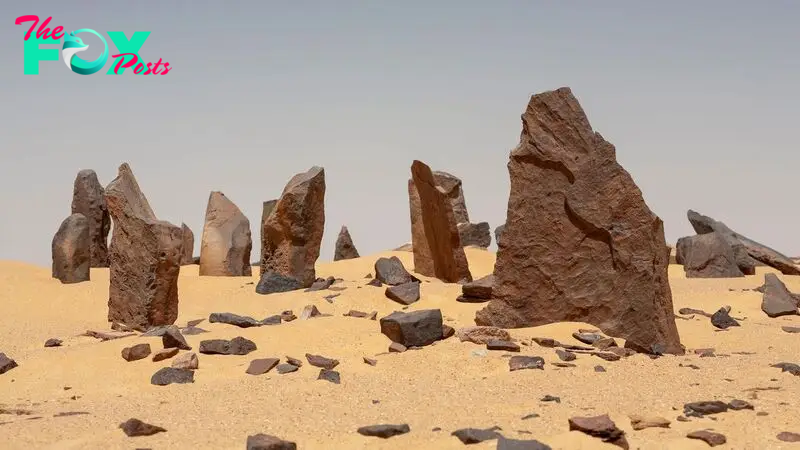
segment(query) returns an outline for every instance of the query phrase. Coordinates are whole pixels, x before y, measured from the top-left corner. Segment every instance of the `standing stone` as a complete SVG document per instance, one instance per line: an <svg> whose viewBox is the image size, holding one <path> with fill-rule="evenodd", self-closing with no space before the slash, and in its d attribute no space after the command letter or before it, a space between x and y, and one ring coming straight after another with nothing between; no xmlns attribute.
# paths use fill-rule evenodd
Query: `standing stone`
<svg viewBox="0 0 800 450"><path fill-rule="evenodd" d="M91 267L108 267L108 254L107 241L111 224L111 220L104 195L104 190L94 170L88 169L79 171L74 182L73 197L71 208L72 214L80 213L85 216L88 222L90 241Z"/></svg>
<svg viewBox="0 0 800 450"><path fill-rule="evenodd" d="M194 235L191 229L184 223L182 223L182 254L181 265L190 265L194 263L193 251L194 249Z"/></svg>
<svg viewBox="0 0 800 450"><path fill-rule="evenodd" d="M506 222L494 272L493 300L476 315L475 324L512 328L537 326L560 321L586 322L597 326L607 334L626 339L626 346L640 352L684 354L673 315L672 298L667 276L668 259L662 221L648 208L631 176L616 161L614 147L593 130L583 110L568 87L533 95L522 118L523 128L519 144L511 153L508 165L511 183Z"/></svg>
<svg viewBox="0 0 800 450"><path fill-rule="evenodd" d="M408 182L414 263L414 271L423 275L437 278L443 281L453 283L472 280L465 253L461 244L452 205L446 195L446 191L437 185L431 169L423 163L415 160L411 166L412 178Z"/></svg>
<svg viewBox="0 0 800 450"><path fill-rule="evenodd" d="M267 246L266 242L266 238L267 234L265 231L265 226L266 222L278 201L276 198L272 200L266 201L263 202L261 222L260 225L260 241L261 247L260 246L259 264L263 260L264 256L264 250Z"/></svg>
<svg viewBox="0 0 800 450"><path fill-rule="evenodd" d="M464 222L458 224L457 227L461 243L461 245L465 247L470 246L475 246L484 248L488 248L491 243L491 233L489 224L487 222L473 223Z"/></svg>
<svg viewBox="0 0 800 450"><path fill-rule="evenodd" d="M500 240L503 233L505 229L505 224L502 224L496 228L494 232L495 236L495 241L498 247L500 246Z"/></svg>
<svg viewBox="0 0 800 450"><path fill-rule="evenodd" d="M250 263L250 255L252 247L252 241L249 221L239 208L222 193L214 190L209 196L201 244L199 276L252 276L252 269Z"/></svg>
<svg viewBox="0 0 800 450"><path fill-rule="evenodd" d="M461 180L453 175L443 171L434 171L433 176L436 185L442 188L446 197L452 206L453 216L456 224L465 223L469 223L469 218L463 192L463 184Z"/></svg>
<svg viewBox="0 0 800 450"><path fill-rule="evenodd" d="M75 213L66 218L61 224L52 241L52 277L58 279L65 284L82 282L90 280L91 247L89 221L83 214Z"/></svg>
<svg viewBox="0 0 800 450"><path fill-rule="evenodd" d="M128 164L124 162L119 168L117 177L106 187L105 196L114 225L110 246L110 280L108 321L126 325L139 331L145 331L155 326L174 324L178 314L178 278L180 270L182 239L182 228L165 221L158 220L141 190Z"/></svg>
<svg viewBox="0 0 800 450"><path fill-rule="evenodd" d="M687 278L723 278L744 277L744 273L739 269L733 250L722 235L717 232L680 238L676 245L676 261L680 260L683 265Z"/></svg>
<svg viewBox="0 0 800 450"><path fill-rule="evenodd" d="M307 172L295 175L287 184L280 198L264 224L265 242L260 271L262 276L266 273L273 271L283 276L294 278L304 287L309 287L316 280L315 263L319 255L325 220L324 201L326 187L324 168L314 166Z"/></svg>
<svg viewBox="0 0 800 450"><path fill-rule="evenodd" d="M349 231L346 226L342 226L342 227L336 241L334 259L334 261L359 258L360 256L355 246L354 245L351 237Z"/></svg>

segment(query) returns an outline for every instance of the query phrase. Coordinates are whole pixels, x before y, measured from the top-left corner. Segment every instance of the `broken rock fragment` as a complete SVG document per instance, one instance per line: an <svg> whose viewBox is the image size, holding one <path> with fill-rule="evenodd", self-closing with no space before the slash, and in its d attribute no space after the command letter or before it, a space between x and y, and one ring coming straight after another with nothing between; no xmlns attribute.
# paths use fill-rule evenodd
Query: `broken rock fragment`
<svg viewBox="0 0 800 450"><path fill-rule="evenodd" d="M194 382L194 372L193 370L170 367L164 367L155 372L151 378L151 384L161 386L166 386L172 384L185 384Z"/></svg>
<svg viewBox="0 0 800 450"><path fill-rule="evenodd" d="M209 317L209 323L221 323L233 325L242 328L257 327L264 324L251 317L238 315L231 313L212 313Z"/></svg>
<svg viewBox="0 0 800 450"><path fill-rule="evenodd" d="M71 214L81 214L86 218L89 230L90 260L91 267L108 267L108 257L107 238L110 230L111 220L104 194L104 190L94 170L88 169L79 171L74 182L73 195L71 207Z"/></svg>
<svg viewBox="0 0 800 450"><path fill-rule="evenodd" d="M419 280L408 272L400 259L396 255L389 258L382 257L376 260L374 267L375 273L375 279L379 282L378 286L382 283L392 286L399 285L415 281L419 282Z"/></svg>
<svg viewBox="0 0 800 450"><path fill-rule="evenodd" d="M357 429L358 433L364 436L377 437L385 439L410 432L410 428L408 424L380 424L378 425L373 425L361 427Z"/></svg>
<svg viewBox="0 0 800 450"><path fill-rule="evenodd" d="M247 450L297 450L297 446L296 443L284 440L274 436L259 433L255 435L248 436L246 443Z"/></svg>
<svg viewBox="0 0 800 450"><path fill-rule="evenodd" d="M294 278L280 274L274 271L267 271L261 275L261 277L256 287L256 292L263 295L293 291L303 288L302 282Z"/></svg>
<svg viewBox="0 0 800 450"><path fill-rule="evenodd" d="M390 299L398 303L405 305L409 305L414 303L420 299L420 282L413 281L399 285L386 287L385 296Z"/></svg>
<svg viewBox="0 0 800 450"><path fill-rule="evenodd" d="M407 347L420 347L425 346L442 339L443 327L443 319L440 309L431 309L407 312L396 311L389 315L380 319L381 333L388 337L391 341L399 343Z"/></svg>
<svg viewBox="0 0 800 450"><path fill-rule="evenodd" d="M13 359L9 357L4 353L0 353L0 374L3 374L19 366Z"/></svg>
<svg viewBox="0 0 800 450"><path fill-rule="evenodd" d="M604 442L615 445L627 450L629 447L624 431L620 430L606 414L590 417L573 417L568 420L570 431L576 430L600 439Z"/></svg>
<svg viewBox="0 0 800 450"><path fill-rule="evenodd" d="M122 423L118 427L129 437L150 436L162 432L166 432L167 430L161 427L149 424L135 418L132 418Z"/></svg>
<svg viewBox="0 0 800 450"><path fill-rule="evenodd" d="M697 431L691 432L686 435L687 438L692 439L701 440L707 443L711 447L721 445L726 443L727 441L726 437L722 434L706 430L701 430Z"/></svg>
<svg viewBox="0 0 800 450"><path fill-rule="evenodd" d="M142 343L131 346L124 348L121 352L122 358L129 362L140 360L148 357L151 353L151 346L147 343Z"/></svg>
<svg viewBox="0 0 800 450"><path fill-rule="evenodd" d="M334 260L335 261L359 258L360 256L354 244L348 229L346 226L342 226L336 241L335 247Z"/></svg>
<svg viewBox="0 0 800 450"><path fill-rule="evenodd" d="M798 301L779 278L774 273L766 273L765 278L764 291L762 297L762 303L761 308L767 316L773 318L788 315L798 315Z"/></svg>

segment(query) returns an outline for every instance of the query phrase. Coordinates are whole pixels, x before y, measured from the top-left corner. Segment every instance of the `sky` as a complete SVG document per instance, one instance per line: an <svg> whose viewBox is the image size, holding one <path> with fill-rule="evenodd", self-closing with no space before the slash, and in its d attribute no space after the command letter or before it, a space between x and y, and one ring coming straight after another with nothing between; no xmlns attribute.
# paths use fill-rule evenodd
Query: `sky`
<svg viewBox="0 0 800 450"><path fill-rule="evenodd" d="M79 169L94 169L105 186L116 176L119 164L128 162L158 218L193 228L197 256L209 191L222 191L249 217L254 243L251 260L258 260L261 202L278 197L289 178L316 165L326 168L325 229L320 260L331 260L338 230L346 224L362 256L393 248L411 240L407 188L411 162L416 159L461 178L471 221L488 221L493 229L504 222L509 191L508 153L519 141L522 115L531 95L569 85L585 110L594 129L616 146L618 161L631 173L650 208L664 221L668 244L693 233L685 215L688 208L715 217L739 232L790 255L800 255L797 197L798 141L795 129L800 113L800 2L781 0L766 2L695 1L647 2L636 0L555 2L528 0L291 1L63 1L5 0L0 29L0 221L0 258L50 266L52 237L70 210L73 181ZM138 54L147 62L163 59L173 68L167 75L106 75L107 68L91 76L72 73L62 61L41 61L39 75L23 74L23 38L30 24L14 25L16 17L30 14L52 18L50 27L96 30L107 39L112 56L117 50L107 31L151 31ZM103 43L94 36L81 34L90 49L78 55L89 61L100 55Z"/></svg>

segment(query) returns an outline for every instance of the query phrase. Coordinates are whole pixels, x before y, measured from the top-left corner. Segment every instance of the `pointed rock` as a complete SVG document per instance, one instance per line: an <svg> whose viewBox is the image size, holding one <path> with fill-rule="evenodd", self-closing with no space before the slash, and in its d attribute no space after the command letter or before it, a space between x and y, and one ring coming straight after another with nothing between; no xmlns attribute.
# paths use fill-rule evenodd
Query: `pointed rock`
<svg viewBox="0 0 800 450"><path fill-rule="evenodd" d="M334 261L335 261L359 258L360 256L352 240L350 233L346 226L342 226L342 227L336 241L335 248Z"/></svg>
<svg viewBox="0 0 800 450"><path fill-rule="evenodd" d="M86 218L89 230L90 252L90 267L109 267L107 241L111 225L111 220L105 198L103 189L94 170L87 169L79 171L74 182L73 197L71 207L72 214L81 214Z"/></svg>
<svg viewBox="0 0 800 450"><path fill-rule="evenodd" d="M19 366L18 365L15 360L9 357L4 353L0 353L0 374L3 374Z"/></svg>
<svg viewBox="0 0 800 450"><path fill-rule="evenodd" d="M625 339L626 345L638 351L650 352L654 345L662 346L664 353L683 354L673 312L672 298L667 276L668 259L662 221L650 211L633 179L616 160L614 147L593 130L583 110L568 87L532 96L523 118L523 130L519 145L511 153L508 165L511 181L507 220L494 271L493 300L476 314L475 324L509 328L532 327L560 321L581 321L601 326L605 333Z"/></svg>
<svg viewBox="0 0 800 450"><path fill-rule="evenodd" d="M715 232L680 238L676 245L676 261L681 259L687 278L724 278L745 277L744 273L739 269L733 250L721 234Z"/></svg>
<svg viewBox="0 0 800 450"><path fill-rule="evenodd" d="M591 417L573 417L568 420L570 431L576 430L600 439L604 442L621 447L626 450L630 448L626 439L624 431L618 428L607 414Z"/></svg>
<svg viewBox="0 0 800 450"><path fill-rule="evenodd" d="M410 202L414 271L426 276L434 277L446 282L472 281L465 253L462 247L452 206L444 190L438 186L430 168L422 162L415 160L411 166L412 178L407 182Z"/></svg>
<svg viewBox="0 0 800 450"><path fill-rule="evenodd" d="M194 247L194 235L191 229L184 223L181 225L182 231L182 256L181 265L190 265L194 264L194 259L193 255Z"/></svg>
<svg viewBox="0 0 800 450"><path fill-rule="evenodd" d="M178 279L180 268L182 241L182 229L168 222L158 220L141 190L128 164L120 165L118 177L109 184L105 191L106 202L114 224L110 247L110 284L108 321L124 324L139 331L144 331L153 326L172 324L178 317Z"/></svg>
<svg viewBox="0 0 800 450"><path fill-rule="evenodd" d="M85 216L79 213L68 216L62 223L52 241L52 277L58 279L65 284L77 283L90 280L90 268L91 264L89 224Z"/></svg>
<svg viewBox="0 0 800 450"><path fill-rule="evenodd" d="M252 245L250 226L249 221L235 204L222 193L217 191L211 191L208 201L201 244L199 275L204 276L251 276L250 256Z"/></svg>
<svg viewBox="0 0 800 450"><path fill-rule="evenodd" d="M783 282L773 273L767 273L765 277L764 291L762 297L762 303L761 308L769 317L773 318L788 315L798 315L798 301L787 288Z"/></svg>
<svg viewBox="0 0 800 450"><path fill-rule="evenodd" d="M296 175L288 182L280 198L264 224L265 241L264 252L261 263L261 274L271 271L298 280L302 287L309 287L316 280L315 263L319 255L325 220L324 199L326 190L324 168L314 166L307 172Z"/></svg>

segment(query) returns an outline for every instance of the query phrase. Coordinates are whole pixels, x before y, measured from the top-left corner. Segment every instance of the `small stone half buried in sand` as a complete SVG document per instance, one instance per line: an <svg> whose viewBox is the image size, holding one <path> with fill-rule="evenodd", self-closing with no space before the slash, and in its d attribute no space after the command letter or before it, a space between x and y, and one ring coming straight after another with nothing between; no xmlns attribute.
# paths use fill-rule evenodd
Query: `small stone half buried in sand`
<svg viewBox="0 0 800 450"><path fill-rule="evenodd" d="M150 436L162 432L166 432L167 430L158 426L149 424L135 418L132 418L122 423L118 427L129 437Z"/></svg>
<svg viewBox="0 0 800 450"><path fill-rule="evenodd" d="M475 444L486 441L498 439L501 435L496 431L500 429L499 427L493 427L488 429L466 428L457 430L451 433L451 435L456 437L465 445Z"/></svg>
<svg viewBox="0 0 800 450"><path fill-rule="evenodd" d="M690 439L702 440L712 447L725 444L727 441L726 437L722 434L710 431L703 430L687 433L686 437Z"/></svg>
<svg viewBox="0 0 800 450"><path fill-rule="evenodd" d="M377 437L385 439L410 432L410 428L408 424L402 424L398 425L390 424L380 424L376 425L364 426L357 429L358 433L364 436Z"/></svg>
<svg viewBox="0 0 800 450"><path fill-rule="evenodd" d="M271 435L261 434L247 436L246 446L247 450L297 450L297 445L293 442L287 441Z"/></svg>
<svg viewBox="0 0 800 450"><path fill-rule="evenodd" d="M600 439L604 442L615 445L627 450L629 447L624 431L620 430L610 418L607 414L589 417L573 417L568 420L570 431L576 430Z"/></svg>
<svg viewBox="0 0 800 450"><path fill-rule="evenodd" d="M653 416L631 415L630 417L631 425L634 430L642 430L648 428L668 428L671 422L663 417Z"/></svg>

